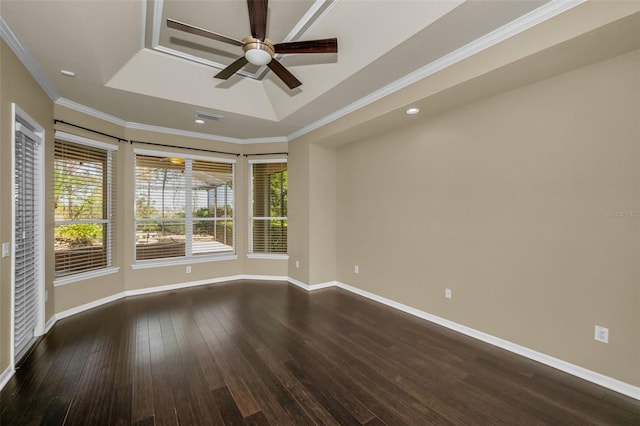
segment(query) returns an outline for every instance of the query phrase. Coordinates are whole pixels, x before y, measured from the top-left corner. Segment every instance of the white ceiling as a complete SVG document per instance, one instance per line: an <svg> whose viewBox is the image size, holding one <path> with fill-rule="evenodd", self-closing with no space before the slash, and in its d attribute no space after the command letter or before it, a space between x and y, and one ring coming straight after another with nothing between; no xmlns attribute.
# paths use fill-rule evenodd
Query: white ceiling
<svg viewBox="0 0 640 426"><path fill-rule="evenodd" d="M69 1L1 0L0 11L5 31L11 32L28 56L33 59L32 69L58 103L76 108L93 109L130 123L204 133L223 140L242 142L289 140L296 135L402 87L402 81L414 81L429 69L441 69L466 52L475 52L509 37L509 28L524 28L518 22L541 22L574 6L581 1L548 2L543 0L458 1L393 0L270 0L266 35L275 42L338 37L339 54L287 55L279 59L304 84L298 89L290 90L265 67L247 67L227 81L212 79L214 75L242 54L241 48L167 28L165 22L169 17L238 39L250 34L246 1L135 0ZM210 112L224 116L221 120L200 125L193 123L196 111ZM62 77L60 69L75 71L77 78Z"/></svg>

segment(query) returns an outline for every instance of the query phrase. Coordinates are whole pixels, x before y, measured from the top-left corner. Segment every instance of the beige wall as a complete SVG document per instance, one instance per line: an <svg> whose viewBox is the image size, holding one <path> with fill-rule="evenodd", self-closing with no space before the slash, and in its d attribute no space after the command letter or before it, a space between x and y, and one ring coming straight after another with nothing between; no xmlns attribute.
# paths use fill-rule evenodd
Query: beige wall
<svg viewBox="0 0 640 426"><path fill-rule="evenodd" d="M332 149L316 145L310 145L310 154L309 181L310 185L309 194L310 215L309 224L309 284L319 284L336 280L336 151Z"/></svg>
<svg viewBox="0 0 640 426"><path fill-rule="evenodd" d="M640 382L640 187L640 51L636 51L423 120L416 120L404 128L341 147L337 152L337 280L637 386ZM610 343L602 344L593 340L595 323L610 328ZM627 211L627 216L611 218L609 211ZM451 301L444 298L445 287L454 290ZM357 263L361 273L352 273Z"/></svg>
<svg viewBox="0 0 640 426"><path fill-rule="evenodd" d="M12 234L11 198L12 148L13 141L12 128L12 103L16 103L19 107L45 129L45 162L52 162L53 154L53 103L27 71L4 41L0 41L0 234L0 242L10 242ZM11 325L11 257L0 258L0 374L10 365ZM49 299L45 307L45 321L54 314L54 294L52 284L52 251L48 251L45 258L46 272L46 288L49 294ZM45 244L53 246L53 238L52 217L46 216ZM51 182L50 176L46 174L47 182ZM49 186L44 190L51 190Z"/></svg>
<svg viewBox="0 0 640 426"><path fill-rule="evenodd" d="M312 144L301 138L290 145L288 170L289 176L289 197L288 201L289 221L288 249L289 253L289 276L307 285L320 284L335 281L336 223L336 198L335 194L336 176L336 154L334 149ZM296 269L296 261L300 263Z"/></svg>
<svg viewBox="0 0 640 426"><path fill-rule="evenodd" d="M289 257L288 268L290 277L308 285L310 268L309 261L310 244L309 233L310 194L309 155L310 145L303 141L296 141L289 146L288 171L288 247ZM298 261L298 267L295 266Z"/></svg>

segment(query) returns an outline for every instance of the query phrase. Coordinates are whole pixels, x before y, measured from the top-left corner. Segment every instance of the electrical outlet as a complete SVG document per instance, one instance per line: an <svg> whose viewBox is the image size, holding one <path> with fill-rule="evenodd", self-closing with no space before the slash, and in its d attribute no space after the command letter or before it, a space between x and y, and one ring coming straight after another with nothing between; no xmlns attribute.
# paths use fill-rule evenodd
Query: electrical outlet
<svg viewBox="0 0 640 426"><path fill-rule="evenodd" d="M450 299L452 298L452 290L448 288L445 288L445 298Z"/></svg>
<svg viewBox="0 0 640 426"><path fill-rule="evenodd" d="M48 300L48 290L45 290L45 302L49 301Z"/></svg>
<svg viewBox="0 0 640 426"><path fill-rule="evenodd" d="M186 266L186 273L189 274L192 272L192 267L190 266Z"/></svg>
<svg viewBox="0 0 640 426"><path fill-rule="evenodd" d="M354 273L358 274L359 272L359 267L360 266L356 265L354 267Z"/></svg>
<svg viewBox="0 0 640 426"><path fill-rule="evenodd" d="M599 341L604 343L608 343L608 341L609 329L601 326L596 325L595 328L594 340Z"/></svg>
<svg viewBox="0 0 640 426"><path fill-rule="evenodd" d="M299 260L296 260L295 263L295 267L298 269L300 266Z"/></svg>

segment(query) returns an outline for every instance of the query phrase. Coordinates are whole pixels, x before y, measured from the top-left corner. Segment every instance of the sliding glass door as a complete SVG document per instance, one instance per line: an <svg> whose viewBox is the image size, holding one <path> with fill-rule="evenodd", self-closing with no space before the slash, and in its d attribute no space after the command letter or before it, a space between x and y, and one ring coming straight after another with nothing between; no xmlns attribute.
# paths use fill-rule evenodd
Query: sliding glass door
<svg viewBox="0 0 640 426"><path fill-rule="evenodd" d="M42 134L38 125L16 107L14 125L15 130L14 137L13 211L14 223L13 248L13 322L14 362L19 361L29 349L35 340L35 336L42 333L42 302L41 297L43 286L41 247L41 233L40 218L43 214L41 174L42 162Z"/></svg>

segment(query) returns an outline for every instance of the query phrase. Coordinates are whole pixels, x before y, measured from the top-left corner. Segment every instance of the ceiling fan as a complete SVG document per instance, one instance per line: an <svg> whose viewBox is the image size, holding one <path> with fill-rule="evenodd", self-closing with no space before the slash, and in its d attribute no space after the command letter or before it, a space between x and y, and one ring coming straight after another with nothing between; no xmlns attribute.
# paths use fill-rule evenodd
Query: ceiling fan
<svg viewBox="0 0 640 426"><path fill-rule="evenodd" d="M268 0L247 0L250 21L251 35L239 40L216 33L205 29L171 19L167 19L167 27L230 44L242 47L245 54L214 76L216 78L226 80L248 63L260 66L266 65L291 89L300 86L301 82L282 65L278 60L273 57L274 54L329 53L337 53L337 38L277 43L275 44L265 36L266 32Z"/></svg>

